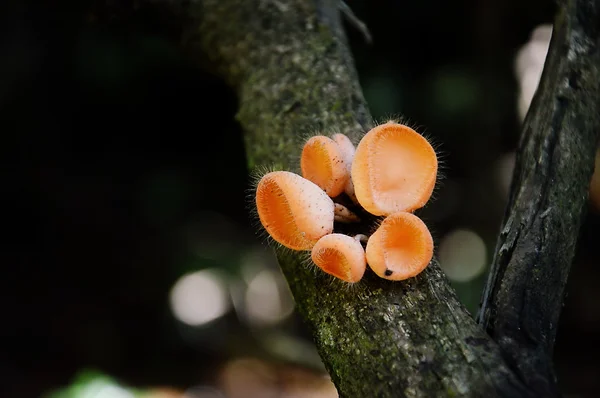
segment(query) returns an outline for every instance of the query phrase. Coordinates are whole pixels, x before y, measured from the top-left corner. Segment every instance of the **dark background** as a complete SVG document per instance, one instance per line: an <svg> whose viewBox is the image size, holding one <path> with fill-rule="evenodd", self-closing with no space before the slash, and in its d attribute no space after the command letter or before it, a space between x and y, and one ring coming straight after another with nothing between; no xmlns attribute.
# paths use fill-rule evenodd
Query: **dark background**
<svg viewBox="0 0 600 398"><path fill-rule="evenodd" d="M69 384L81 369L97 369L133 386L171 385L182 389L218 378L218 368L232 358L248 355L274 360L259 336L275 331L305 342L308 336L296 314L265 330L248 323L233 308L219 320L201 328L188 328L174 318L169 304L169 291L182 274L207 268L219 268L234 281L239 280L241 257L261 245L252 225L245 197L249 186L241 131L234 119L237 104L234 94L218 79L195 66L168 41L162 38L150 14L108 24L95 23L87 2L53 4L10 1L0 13L0 129L4 143L3 223L5 230L1 259L0 397L30 397ZM374 117L379 121L402 114L432 137L444 161L444 178L434 201L423 213L438 240L457 227L472 230L485 241L489 263L507 197L496 175L505 171L498 161L516 148L520 122L517 111L518 83L514 70L515 55L537 25L553 21L553 2L535 0L397 1L348 1L355 12L369 26L375 42L367 46L359 32L346 25L360 78ZM593 209L587 218L570 280L556 347L556 367L565 392L590 396L600 393L600 367L594 353L600 330L600 275L596 245L597 215ZM475 312L485 274L467 283L454 283L468 308ZM220 248L215 255L203 255L195 249L197 243Z"/></svg>

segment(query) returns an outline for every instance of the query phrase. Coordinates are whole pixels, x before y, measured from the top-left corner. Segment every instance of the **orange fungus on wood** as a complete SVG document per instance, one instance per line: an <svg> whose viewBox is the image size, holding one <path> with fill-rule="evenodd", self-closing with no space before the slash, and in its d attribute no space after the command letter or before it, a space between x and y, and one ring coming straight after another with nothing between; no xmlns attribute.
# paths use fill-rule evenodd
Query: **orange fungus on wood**
<svg viewBox="0 0 600 398"><path fill-rule="evenodd" d="M331 138L337 143L341 150L345 163L347 170L348 175L348 179L344 188L345 193L350 197L353 202L358 203L356 198L351 176L351 170L354 157L356 149L350 139L345 135L340 133L336 133Z"/></svg>
<svg viewBox="0 0 600 398"><path fill-rule="evenodd" d="M438 163L436 153L428 141L421 135L405 125L389 122L372 129L363 137L356 150L351 171L356 197L365 210L375 215L387 215L401 211L407 211L411 212L425 205L431 196L437 177Z"/></svg>
<svg viewBox="0 0 600 398"><path fill-rule="evenodd" d="M259 180L256 192L256 206L261 223L274 240L287 247L294 250L310 250L320 238L332 232L334 220L334 203L318 186L303 177L287 171L278 171L268 173Z"/></svg>
<svg viewBox="0 0 600 398"><path fill-rule="evenodd" d="M365 252L362 246L358 240L343 234L334 233L323 237L316 243L312 250L311 256L314 263L325 272L338 278L350 283L358 282L362 278L366 268L366 261Z"/></svg>
<svg viewBox="0 0 600 398"><path fill-rule="evenodd" d="M371 236L367 242L366 253L367 262L372 270L380 277L391 280L403 280L415 276L424 270L432 259L433 253L433 240L429 230L422 220L411 213L405 212L399 212L388 216Z"/></svg>
<svg viewBox="0 0 600 398"><path fill-rule="evenodd" d="M338 144L330 138L321 135L310 138L304 145L301 157L301 169L303 177L313 182L320 187L331 197L337 196L343 192L348 180L350 176L345 162L344 155Z"/></svg>

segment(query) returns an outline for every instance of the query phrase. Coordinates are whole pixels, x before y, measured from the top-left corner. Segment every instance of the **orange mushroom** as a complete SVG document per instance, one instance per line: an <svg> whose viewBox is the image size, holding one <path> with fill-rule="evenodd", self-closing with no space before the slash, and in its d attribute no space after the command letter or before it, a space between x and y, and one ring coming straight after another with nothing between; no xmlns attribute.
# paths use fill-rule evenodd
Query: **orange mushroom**
<svg viewBox="0 0 600 398"><path fill-rule="evenodd" d="M338 145L341 149L347 169L348 175L351 176L351 170L354 157L355 153L355 148L353 144L349 138L345 134L337 133L332 136L332 138ZM357 203L353 182L351 177L349 177L344 188L345 193L350 197L350 199Z"/></svg>
<svg viewBox="0 0 600 398"><path fill-rule="evenodd" d="M312 249L311 256L314 263L325 272L347 282L352 283L358 282L363 276L366 269L366 263L365 252L359 240L343 234L335 233L322 237L315 245Z"/></svg>
<svg viewBox="0 0 600 398"><path fill-rule="evenodd" d="M436 153L428 141L418 133L409 127L392 122L388 122L371 129L362 139L357 148L352 165L351 175L357 199L364 209L375 215L388 215L396 212L405 211L411 212L425 205L431 196L436 181L438 165Z"/></svg>
<svg viewBox="0 0 600 398"><path fill-rule="evenodd" d="M423 221L412 213L404 212L398 212L387 217L370 237L366 247L366 258L371 269L380 277L391 280L403 280L415 276L424 270L432 259L433 253L433 240L429 230Z"/></svg>
<svg viewBox="0 0 600 398"><path fill-rule="evenodd" d="M330 138L319 135L310 138L304 145L301 156L301 169L303 177L313 182L324 190L331 198L339 195L343 192L350 175L346 166L342 150L336 142Z"/></svg>
<svg viewBox="0 0 600 398"><path fill-rule="evenodd" d="M334 204L331 198L326 195L324 191L312 182L296 174L285 171L276 171L268 173L261 178L256 188L256 205L261 224L273 239L284 246L294 250L310 250L319 239L333 231L334 217Z"/></svg>
<svg viewBox="0 0 600 398"><path fill-rule="evenodd" d="M353 144L349 138L345 135L340 133L335 133L337 134L332 135L332 139L339 147L349 173L351 170L351 166L352 162L355 152L355 148Z"/></svg>

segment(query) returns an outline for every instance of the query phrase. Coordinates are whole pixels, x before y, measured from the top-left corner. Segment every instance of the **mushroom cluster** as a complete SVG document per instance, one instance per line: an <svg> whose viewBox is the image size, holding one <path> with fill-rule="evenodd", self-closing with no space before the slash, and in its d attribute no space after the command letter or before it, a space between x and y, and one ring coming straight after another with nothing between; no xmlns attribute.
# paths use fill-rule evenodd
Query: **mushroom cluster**
<svg viewBox="0 0 600 398"><path fill-rule="evenodd" d="M427 139L409 127L395 122L387 122L372 129L364 135L357 147L344 134L335 134L331 137L319 135L311 138L304 145L301 157L301 176L287 171L276 171L265 174L258 183L256 191L256 207L261 224L275 241L292 250L310 251L313 262L325 272L349 283L356 283L363 277L367 264L379 277L397 281L415 276L425 269L433 257L433 239L425 223L412 213L425 205L432 195L437 177L438 163L436 153ZM336 226L351 223L361 224L361 214L375 216L381 220L376 229L370 236L360 233L353 236L338 232Z"/></svg>

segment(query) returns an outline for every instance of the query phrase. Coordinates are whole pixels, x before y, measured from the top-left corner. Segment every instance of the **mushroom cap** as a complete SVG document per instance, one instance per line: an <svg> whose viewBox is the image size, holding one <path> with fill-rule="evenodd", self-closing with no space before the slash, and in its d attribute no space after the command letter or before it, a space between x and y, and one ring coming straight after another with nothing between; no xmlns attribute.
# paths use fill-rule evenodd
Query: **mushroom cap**
<svg viewBox="0 0 600 398"><path fill-rule="evenodd" d="M325 272L338 278L350 283L358 282L363 276L366 269L366 261L365 252L362 246L358 240L343 234L336 233L323 236L312 249L311 256L314 263Z"/></svg>
<svg viewBox="0 0 600 398"><path fill-rule="evenodd" d="M356 150L351 172L356 197L365 210L375 215L387 215L401 211L413 211L425 205L431 196L437 177L438 163L436 153L428 141L421 135L412 129L404 125L388 122L372 129L363 137Z"/></svg>
<svg viewBox="0 0 600 398"><path fill-rule="evenodd" d="M344 190L351 200L357 203L357 200L355 196L353 183L351 176L351 170L356 148L349 138L345 134L337 133L332 136L332 138L338 145L341 149L348 172L350 176L347 181Z"/></svg>
<svg viewBox="0 0 600 398"><path fill-rule="evenodd" d="M349 172L351 171L351 167L355 152L355 147L351 140L345 135L341 133L337 133L332 136L333 141L337 143L341 151L346 166Z"/></svg>
<svg viewBox="0 0 600 398"><path fill-rule="evenodd" d="M387 217L369 239L366 248L366 258L371 269L380 277L391 280L403 280L417 275L425 269L433 257L433 240L429 230L423 221L412 213L404 212L398 212Z"/></svg>
<svg viewBox="0 0 600 398"><path fill-rule="evenodd" d="M350 175L344 159L341 147L335 141L328 137L319 135L310 138L305 144L302 151L301 160L301 169L303 177L313 182L320 187L331 197L337 196L343 192Z"/></svg>
<svg viewBox="0 0 600 398"><path fill-rule="evenodd" d="M303 177L287 171L277 171L268 173L262 177L257 186L256 193L256 205L261 224L273 239L283 245L294 250L310 250L322 236L329 234L333 231L334 217L334 203L321 188Z"/></svg>

